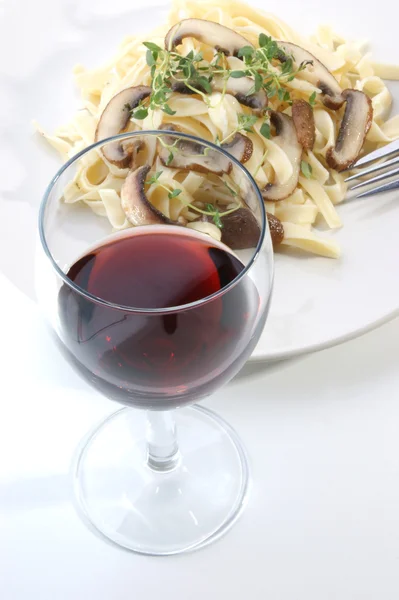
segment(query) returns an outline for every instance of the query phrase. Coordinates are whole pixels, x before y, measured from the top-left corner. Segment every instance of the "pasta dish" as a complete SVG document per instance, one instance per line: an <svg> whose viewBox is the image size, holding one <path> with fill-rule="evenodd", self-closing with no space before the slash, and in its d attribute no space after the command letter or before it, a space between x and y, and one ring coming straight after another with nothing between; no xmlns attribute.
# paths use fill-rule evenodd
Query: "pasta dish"
<svg viewBox="0 0 399 600"><path fill-rule="evenodd" d="M320 232L317 227L333 229L343 226L336 207L346 196L345 171L362 155L399 137L399 116L388 119L392 101L384 79L399 79L399 67L375 64L360 43L345 40L326 26L321 26L311 39L306 38L274 16L234 0L203 1L174 0L167 24L150 33L125 37L112 61L100 68L90 71L79 65L74 72L76 83L82 94L83 106L67 125L59 127L52 136L40 130L66 161L93 142L127 131L156 129L187 133L219 145L243 163L255 179L264 199L274 246L291 246L322 256L337 258L341 251L333 238ZM246 208L228 164L218 164L204 153L192 160L175 141L160 147L127 147L121 141L91 152L81 160L74 179L64 190L64 202L84 202L97 214L108 219L114 232L141 224L133 214L124 190L129 176L142 169L146 199L168 221L205 232L222 241L224 218Z"/></svg>

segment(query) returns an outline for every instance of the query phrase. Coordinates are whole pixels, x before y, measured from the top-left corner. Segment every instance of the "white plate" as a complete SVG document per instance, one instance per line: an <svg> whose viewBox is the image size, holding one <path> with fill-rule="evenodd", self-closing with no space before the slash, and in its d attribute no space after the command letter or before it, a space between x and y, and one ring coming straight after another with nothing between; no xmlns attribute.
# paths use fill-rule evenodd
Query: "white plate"
<svg viewBox="0 0 399 600"><path fill-rule="evenodd" d="M137 8L139 0L56 0L21 0L17 2L7 1L0 6L1 33L0 37L1 109L0 186L1 232L0 270L29 296L33 296L33 270L37 211L46 184L59 166L58 158L45 147L34 133L29 121L35 117L48 130L66 121L79 105L71 77L72 68L77 62L93 67L109 59L120 40L127 34L149 29L162 22L168 5L162 0L146 0L145 9ZM275 289L270 318L252 359L257 360L282 358L325 347L359 334L393 317L399 310L399 198L398 193L352 202L339 208L345 227L338 232L328 232L342 245L343 257L338 261L295 254L277 255ZM346 37L372 39L375 58L399 63L399 47L397 41L398 3L384 1L384 10L376 11L376 3L370 0L349 3L345 0L322 4L311 0L287 0L273 6L280 17L301 30L311 33L319 22L329 22ZM394 94L399 100L399 87L391 85ZM252 5L265 6L262 0L253 0Z"/></svg>

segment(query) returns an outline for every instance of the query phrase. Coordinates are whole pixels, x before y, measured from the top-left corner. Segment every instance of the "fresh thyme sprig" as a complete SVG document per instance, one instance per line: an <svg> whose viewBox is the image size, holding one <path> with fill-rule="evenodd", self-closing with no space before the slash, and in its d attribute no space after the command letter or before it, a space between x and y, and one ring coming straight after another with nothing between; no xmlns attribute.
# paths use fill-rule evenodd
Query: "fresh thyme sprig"
<svg viewBox="0 0 399 600"><path fill-rule="evenodd" d="M150 185L156 184L157 185L165 190L168 194L168 198L171 199L178 196L182 191L181 189L177 188L175 188L172 190L165 185L160 182L159 179L163 172L164 171L160 170L150 177L145 181L145 184Z"/></svg>
<svg viewBox="0 0 399 600"><path fill-rule="evenodd" d="M244 131L250 133L254 133L253 126L255 125L259 118L258 116L244 113L240 113L238 116L238 120L237 125L226 137L221 140L216 135L215 143L220 146L225 143L237 133ZM265 138L270 139L271 135L269 118L267 115L263 118L263 122L260 128L260 132Z"/></svg>
<svg viewBox="0 0 399 600"><path fill-rule="evenodd" d="M222 181L223 185L227 188L231 195L235 198L238 196L238 191L237 191L230 185L229 185L225 179L222 179Z"/></svg>
<svg viewBox="0 0 399 600"><path fill-rule="evenodd" d="M219 229L223 229L223 224L222 224L220 211L210 203L209 202L206 206L207 211L212 214L212 218L214 223Z"/></svg>
<svg viewBox="0 0 399 600"><path fill-rule="evenodd" d="M150 69L152 93L149 98L142 101L131 113L132 118L141 120L147 117L149 109L154 110L159 109L171 116L175 114L168 102L172 93L176 87L200 95L208 105L210 101L209 96L212 92L212 80L215 75L221 76L226 82L229 77L235 78L248 77L252 78L254 83L247 95L256 93L263 89L269 98L276 96L282 102L292 102L286 84L294 79L299 72L306 68L310 61L305 61L295 69L292 57L288 56L271 37L261 33L258 40L259 48L245 46L239 50L238 57L242 59L244 67L240 70L230 69L223 53L217 51L211 61L205 61L201 52L190 51L185 57L174 51L165 49L152 42L143 42L146 49L146 61Z"/></svg>
<svg viewBox="0 0 399 600"><path fill-rule="evenodd" d="M304 160L302 160L300 164L300 168L302 173L307 179L311 179L312 177L312 168L310 164Z"/></svg>
<svg viewBox="0 0 399 600"><path fill-rule="evenodd" d="M220 212L220 210L212 204L208 203L205 210L199 208L191 204L187 205L194 210L204 215L207 215L212 217L213 222L219 229L223 229L222 217L226 216L238 210L242 205L238 204L232 208L226 211Z"/></svg>
<svg viewBox="0 0 399 600"><path fill-rule="evenodd" d="M192 93L202 96L205 102L209 103L208 95L212 92L211 82L214 75L219 74L223 76L228 76L228 71L224 63L224 56L217 52L211 62L204 61L202 53L195 53L191 50L185 57L173 51L166 50L151 42L144 42L144 46L147 48L146 61L150 68L152 92L150 98L143 101L132 112L132 118L143 119L148 115L148 109L154 110L159 109L171 116L175 114L169 105L168 101L176 86L181 86Z"/></svg>
<svg viewBox="0 0 399 600"><path fill-rule="evenodd" d="M253 173L254 180L257 176L264 163L265 160L268 153L268 149L266 149L261 158L261 159Z"/></svg>
<svg viewBox="0 0 399 600"><path fill-rule="evenodd" d="M161 175L164 172L161 170L159 171L158 171L153 175L148 178L145 182L145 184L150 185L158 183L158 180Z"/></svg>
<svg viewBox="0 0 399 600"><path fill-rule="evenodd" d="M284 86L295 78L297 74L304 70L311 61L305 61L301 63L297 69L294 69L294 62L292 57L288 56L271 37L261 33L258 40L259 48L255 49L250 46L245 46L239 50L238 55L244 61L245 69L237 71L233 71L230 76L240 78L238 77L251 76L254 78L254 87L247 93L252 94L264 89L269 98L277 95L278 99L283 102L290 102L290 93Z"/></svg>
<svg viewBox="0 0 399 600"><path fill-rule="evenodd" d="M316 97L317 95L315 90L309 97L308 101L311 107L314 107L316 103Z"/></svg>
<svg viewBox="0 0 399 600"><path fill-rule="evenodd" d="M213 222L220 230L223 226L221 218L239 209L241 205L239 203L234 207L226 211L222 212L215 206L210 203L206 204L206 211L190 203L187 203L186 206L200 214L212 217ZM183 191L179 188L175 188L171 189L158 180L164 171L157 171L154 175L150 176L144 183L148 185L157 185L166 191L170 200L180 195ZM237 193L225 183L226 186L233 195L237 195Z"/></svg>
<svg viewBox="0 0 399 600"><path fill-rule="evenodd" d="M257 122L258 118L256 115L251 115L242 113L238 115L238 122L237 131L240 131L253 132L253 125Z"/></svg>

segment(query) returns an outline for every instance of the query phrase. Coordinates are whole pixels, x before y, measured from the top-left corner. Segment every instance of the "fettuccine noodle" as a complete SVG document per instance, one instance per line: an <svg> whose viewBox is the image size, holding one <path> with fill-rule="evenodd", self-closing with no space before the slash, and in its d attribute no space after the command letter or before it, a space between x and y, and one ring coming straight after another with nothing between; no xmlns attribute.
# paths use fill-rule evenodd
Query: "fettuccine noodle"
<svg viewBox="0 0 399 600"><path fill-rule="evenodd" d="M82 94L84 109L76 114L68 125L60 127L51 135L39 130L66 161L94 141L95 131L102 112L111 98L126 87L151 84L150 67L146 64L144 40L150 40L161 46L170 27L186 18L199 18L217 22L241 34L252 44L256 44L260 33L265 33L275 39L294 43L308 50L330 70L343 89L351 88L363 91L371 98L374 112L372 124L366 139L363 152L368 152L399 137L399 115L387 121L392 101L390 93L381 77L399 80L399 67L375 64L368 54L364 54L360 43L347 41L325 26L320 27L314 37L307 39L276 17L237 1L219 0L216 7L213 1L174 0L167 24L150 34L126 37L114 58L106 66L90 71L79 65L74 69L75 81ZM342 224L336 205L344 199L347 191L344 175L329 168L325 159L327 150L335 144L342 112L329 110L318 102L314 109L316 132L314 149L304 152L303 157L311 167L312 177L301 176L296 190L287 198L278 202L266 202L266 209L283 222L285 233L283 244L324 256L338 258L340 250L334 240L322 236L315 228L319 222L331 228L340 228ZM232 95L212 92L208 106L200 96L184 96L174 92L168 104L177 114L169 116L159 110L151 111L144 120L131 120L131 130L158 128L164 121L177 126L183 131L212 141L225 138L237 127L238 117L244 109ZM100 151L92 151L81 160L74 180L65 188L64 197L66 203L85 202L96 214L107 218L115 231L131 227L121 207L120 191L128 170L122 169L107 161ZM151 185L147 192L148 199L169 218L176 220L183 218L188 225L220 239L220 231L210 223L194 223L198 216L186 205L201 201L203 175L193 172L183 174L178 170L162 166L161 183L172 188L177 184L182 191L178 197L170 199L159 186ZM267 139L259 133L260 124L255 124L253 133L247 133L253 144L253 153L246 165L261 188L276 177L283 183L289 179L293 169L284 151L273 138ZM308 100L310 94L320 91L307 81L298 77L286 83L294 97ZM191 50L210 52L193 38L185 38L180 52L185 55ZM232 199L227 190L219 186L211 192L219 203L228 207ZM276 97L270 99L269 106L290 115L292 109Z"/></svg>

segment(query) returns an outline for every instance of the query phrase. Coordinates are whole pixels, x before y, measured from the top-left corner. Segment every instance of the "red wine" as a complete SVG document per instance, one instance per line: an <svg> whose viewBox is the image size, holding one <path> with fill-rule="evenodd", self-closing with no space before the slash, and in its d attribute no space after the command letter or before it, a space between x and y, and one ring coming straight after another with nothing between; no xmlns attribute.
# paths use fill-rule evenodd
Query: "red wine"
<svg viewBox="0 0 399 600"><path fill-rule="evenodd" d="M237 257L211 239L193 232L176 233L167 226L156 229L140 228L110 240L77 260L67 273L69 278L81 288L96 297L119 306L129 307L148 312L132 312L126 309L110 307L92 300L64 284L60 290L59 303L62 338L80 370L107 395L124 403L159 408L174 406L205 396L234 375L253 348L254 327L258 319L258 296L253 282L246 276L220 296L193 307L185 306L215 294L234 280L244 267ZM177 307L175 311L162 314L151 314L150 309L163 309Z"/></svg>

